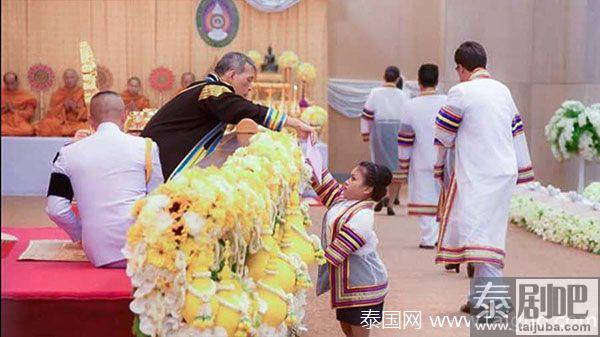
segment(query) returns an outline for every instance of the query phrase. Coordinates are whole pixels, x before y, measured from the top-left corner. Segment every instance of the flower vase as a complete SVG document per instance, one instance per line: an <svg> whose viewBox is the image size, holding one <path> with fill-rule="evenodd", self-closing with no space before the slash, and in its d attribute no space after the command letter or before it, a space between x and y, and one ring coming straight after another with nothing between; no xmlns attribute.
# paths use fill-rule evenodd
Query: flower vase
<svg viewBox="0 0 600 337"><path fill-rule="evenodd" d="M307 88L307 84L304 80L302 83L302 90L301 99L299 103L300 108L302 113L302 110L310 106L310 105L305 96L305 95Z"/></svg>

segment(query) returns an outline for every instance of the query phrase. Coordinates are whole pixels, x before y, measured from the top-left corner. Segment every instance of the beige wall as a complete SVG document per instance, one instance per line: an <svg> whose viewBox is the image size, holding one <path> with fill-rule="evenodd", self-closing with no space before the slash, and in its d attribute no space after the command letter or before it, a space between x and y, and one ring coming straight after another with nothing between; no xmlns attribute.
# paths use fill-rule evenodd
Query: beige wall
<svg viewBox="0 0 600 337"><path fill-rule="evenodd" d="M383 68L389 64L398 64L406 78L415 79L418 66L426 62L437 62L442 68L440 81L445 89L456 83L453 58L454 49L464 40L477 40L485 46L488 52L488 67L495 77L509 86L516 102L523 115L537 177L545 184L553 184L564 189L574 189L577 181L577 164L573 162L560 164L554 160L543 133L544 127L561 102L567 99L581 100L586 104L600 102L600 32L596 25L600 20L600 0L409 0L405 1L329 0L329 76L335 78L378 79ZM344 172L359 160L368 158L368 147L359 140L358 120L347 119L332 111L330 119L330 161L333 172ZM600 179L600 164L588 164L588 181Z"/></svg>
<svg viewBox="0 0 600 337"><path fill-rule="evenodd" d="M206 44L197 32L195 17L199 0L1 0L1 69L2 73L9 70L17 72L21 79L23 88L29 89L26 79L27 69L35 63L43 63L52 67L58 77L53 89L62 84L61 78L63 70L70 67L79 69L79 41L84 40L89 42L94 52L98 63L110 69L114 78L112 90L124 91L126 79L131 76L139 76L143 82L143 91L150 99L152 106L159 106L159 93L151 88L148 79L151 70L159 66L169 67L176 75L176 83L173 89L163 94L164 99L170 98L180 86L179 81L181 74L186 71L194 71L198 78L204 76L223 54L230 51L247 51L253 48L264 54L270 44L278 55L285 50L294 50L303 61L313 63L317 69L317 80L311 87L311 99L321 104L325 104L327 69L327 0L315 0L303 1L288 10L278 13L266 13L258 11L242 0L235 0L240 17L240 24L237 37L225 48L214 48ZM49 101L50 93L45 93L45 102Z"/></svg>
<svg viewBox="0 0 600 337"><path fill-rule="evenodd" d="M442 37L440 26L443 2L439 0L412 0L408 1L386 0L373 1L369 0L330 0L328 13L329 69L329 77L334 78L363 79L381 79L385 66L395 64L399 66L404 77L415 78L418 67L422 62L440 63L442 57ZM330 164L332 172L348 172L359 161L369 158L368 144L362 142L360 135L359 120L347 118L335 112L329 107L330 116L329 123L329 142Z"/></svg>

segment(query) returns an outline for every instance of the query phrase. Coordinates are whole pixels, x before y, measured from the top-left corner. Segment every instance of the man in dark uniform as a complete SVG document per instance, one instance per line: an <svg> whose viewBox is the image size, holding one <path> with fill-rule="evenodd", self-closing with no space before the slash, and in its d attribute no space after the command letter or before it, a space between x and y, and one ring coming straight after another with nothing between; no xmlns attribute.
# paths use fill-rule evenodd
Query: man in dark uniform
<svg viewBox="0 0 600 337"><path fill-rule="evenodd" d="M164 177L172 178L185 169L194 165L214 150L223 136L227 124L235 124L246 117L270 129L279 131L285 126L295 128L303 139L315 131L301 121L274 109L255 104L245 98L256 75L256 67L252 60L242 53L230 52L222 57L211 74L203 81L193 83L158 110L142 131L141 136L150 138L158 144L162 169Z"/></svg>

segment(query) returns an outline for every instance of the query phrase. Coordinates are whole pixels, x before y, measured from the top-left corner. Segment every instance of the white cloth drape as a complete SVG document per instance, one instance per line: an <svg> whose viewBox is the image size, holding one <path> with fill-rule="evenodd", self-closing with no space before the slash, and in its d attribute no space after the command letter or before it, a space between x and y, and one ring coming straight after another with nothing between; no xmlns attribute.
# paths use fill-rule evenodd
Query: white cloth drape
<svg viewBox="0 0 600 337"><path fill-rule="evenodd" d="M267 12L278 12L286 10L291 7L298 3L301 0L246 0L247 3L256 9L260 11Z"/></svg>
<svg viewBox="0 0 600 337"><path fill-rule="evenodd" d="M382 81L349 80L347 79L329 79L328 84L328 104L338 112L349 118L357 118L361 116L364 105L371 90L375 87L382 85ZM417 96L419 89L417 81L404 81L404 85L403 89L411 98Z"/></svg>

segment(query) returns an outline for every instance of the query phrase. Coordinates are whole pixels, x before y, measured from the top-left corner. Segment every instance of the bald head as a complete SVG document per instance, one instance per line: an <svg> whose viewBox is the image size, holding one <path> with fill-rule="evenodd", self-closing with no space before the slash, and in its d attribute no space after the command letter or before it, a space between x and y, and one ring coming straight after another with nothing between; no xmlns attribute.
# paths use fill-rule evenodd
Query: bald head
<svg viewBox="0 0 600 337"><path fill-rule="evenodd" d="M141 92L141 80L137 77L134 76L134 77L129 78L127 82L127 89L131 94L136 95L140 94Z"/></svg>
<svg viewBox="0 0 600 337"><path fill-rule="evenodd" d="M186 72L182 74L181 78L181 82L182 88L187 88L191 83L195 82L195 76L193 73L189 72Z"/></svg>
<svg viewBox="0 0 600 337"><path fill-rule="evenodd" d="M93 125L95 129L100 124L104 122L114 122L122 128L126 117L124 104L120 95L113 91L102 91L93 96L90 103L90 114Z"/></svg>
<svg viewBox="0 0 600 337"><path fill-rule="evenodd" d="M79 78L79 75L77 71L73 69L70 68L65 70L63 74L63 78L64 84L66 88L71 89L75 88L77 86Z"/></svg>
<svg viewBox="0 0 600 337"><path fill-rule="evenodd" d="M4 73L3 80L6 90L13 91L17 90L19 84L17 74L11 71Z"/></svg>

